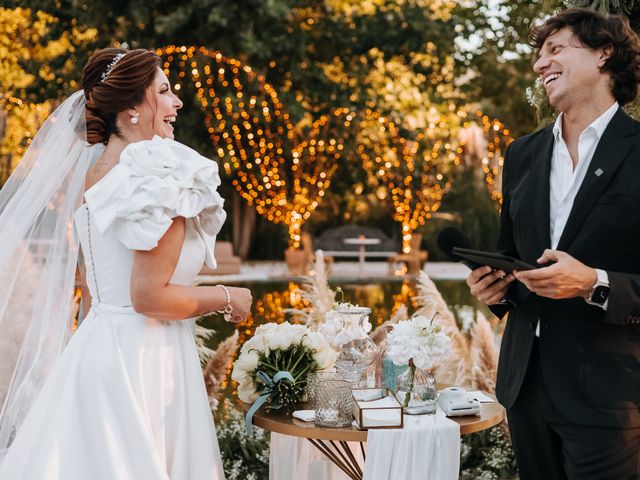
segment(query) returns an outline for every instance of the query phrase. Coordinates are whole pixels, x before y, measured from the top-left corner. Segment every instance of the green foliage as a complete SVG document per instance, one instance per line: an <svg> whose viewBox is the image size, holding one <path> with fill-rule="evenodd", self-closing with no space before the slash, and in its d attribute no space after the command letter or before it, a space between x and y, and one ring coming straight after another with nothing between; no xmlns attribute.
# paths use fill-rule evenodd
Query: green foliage
<svg viewBox="0 0 640 480"><path fill-rule="evenodd" d="M270 379L282 371L290 373L295 381L282 380L271 385L264 384L261 378L254 374L254 380L257 384L259 393L271 392L270 405L273 410L282 408L289 409L295 406L295 404L301 402L306 388L308 374L316 371L318 366L310 349L300 344L291 346L285 350L278 349L270 351L268 356L260 353L257 367L254 372L265 372Z"/></svg>
<svg viewBox="0 0 640 480"><path fill-rule="evenodd" d="M561 6L565 8L573 7L590 8L601 12L622 15L627 17L633 30L640 33L640 1L636 0L565 0ZM548 124L553 119L556 114L548 101L544 89L538 81L536 84L531 86L528 93L530 104L536 109L536 119L539 125ZM640 118L640 101L637 97L636 100L625 107L626 111L636 119Z"/></svg>
<svg viewBox="0 0 640 480"><path fill-rule="evenodd" d="M156 48L170 44L200 45L219 50L228 56L238 58L267 75L267 79L278 89L295 122L309 113L327 112L337 106L378 107L366 80L378 60L371 50L379 51L384 62L394 59L406 65L413 74L436 78L446 57L454 52L456 35L453 17L435 15L424 0L382 1L371 13L349 14L340 8L339 0L320 2L308 0L187 0L178 5L168 0L143 1L69 0L30 0L20 3L59 14L61 28L69 27L72 21L99 28L101 46L125 43L132 47ZM426 51L428 44L434 45L436 62L422 62L414 55ZM342 62L346 83L326 69L336 61ZM426 86L433 101L437 103L441 93L436 84Z"/></svg>
<svg viewBox="0 0 640 480"><path fill-rule="evenodd" d="M503 121L516 138L532 131L536 128L535 109L526 99L526 90L534 84L536 76L533 71L534 53L527 43L529 27L535 22L541 20L555 9L562 7L561 0L542 0L534 2L526 2L510 0L501 0L492 5L491 11L486 0L472 0L464 3L474 8L456 10L457 22L469 45L458 53L461 66L459 73L469 79L461 87L468 100L476 102L484 113Z"/></svg>
<svg viewBox="0 0 640 480"><path fill-rule="evenodd" d="M456 173L453 182L452 190L444 197L441 212L454 215L454 220L445 220L437 218L427 223L421 230L424 239L423 244L430 253L430 260L447 260L437 245L436 240L437 233L446 226L452 225L460 229L471 241L473 248L485 250L495 250L499 225L499 214L494 203L491 199L483 179L475 169L467 168Z"/></svg>
<svg viewBox="0 0 640 480"><path fill-rule="evenodd" d="M591 8L601 12L619 14L625 15L629 17L634 30L637 30L637 23L640 16L640 1L636 0L569 0L565 2L567 6L576 7Z"/></svg>
<svg viewBox="0 0 640 480"><path fill-rule="evenodd" d="M97 41L97 30L81 25L74 19L62 19L55 10L48 13L29 8L22 2L15 2L7 8L0 6L0 95L7 92L31 103L43 103L47 100L61 98L79 87L78 64L82 65L86 62L87 52Z"/></svg>
<svg viewBox="0 0 640 480"><path fill-rule="evenodd" d="M269 434L260 428L255 427L253 434L248 434L246 428L243 414L227 399L219 408L216 413L216 431L223 462L224 469L227 480L267 480L269 476Z"/></svg>
<svg viewBox="0 0 640 480"><path fill-rule="evenodd" d="M518 478L515 457L511 445L510 439L501 425L485 431L462 437L461 450L461 463L460 480L513 480Z"/></svg>
<svg viewBox="0 0 640 480"><path fill-rule="evenodd" d="M421 0L373 0L366 2L351 0L189 0L178 3L168 0L16 0L12 3L52 12L60 19L56 28L69 30L75 24L99 28L95 48L121 44L149 48L175 44L200 45L222 51L226 56L238 58L266 77L275 88L294 124L309 125L312 120L336 107L373 108L396 122L402 134L410 138L423 131L432 106L445 121L435 129L456 134L450 114L470 103L504 122L516 137L535 129L534 110L526 100L525 89L533 84L532 53L526 42L529 24L561 5L559 0L531 2L499 0L490 11L485 0L456 2ZM316 232L329 224L361 222L377 226L394 237L397 227L390 218L392 207L388 197L384 198L357 158L343 158L329 191L308 224ZM215 158L199 106L187 89L181 91L185 106L176 127L176 138ZM259 217L251 258L279 258L287 243L285 227L269 225ZM487 222L465 217L478 239L492 238L494 213ZM33 88L33 95L59 97L69 94L50 82L40 82ZM87 56L92 52L85 50L74 55L74 71L64 75L79 79Z"/></svg>

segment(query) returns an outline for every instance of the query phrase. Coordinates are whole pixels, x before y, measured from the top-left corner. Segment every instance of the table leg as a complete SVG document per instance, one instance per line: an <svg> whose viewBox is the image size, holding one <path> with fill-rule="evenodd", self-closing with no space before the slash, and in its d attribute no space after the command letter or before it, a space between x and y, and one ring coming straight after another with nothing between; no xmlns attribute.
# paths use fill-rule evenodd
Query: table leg
<svg viewBox="0 0 640 480"><path fill-rule="evenodd" d="M365 245L360 245L359 252L359 277L363 277L364 275L365 254Z"/></svg>
<svg viewBox="0 0 640 480"><path fill-rule="evenodd" d="M347 442L343 441L341 441L339 442L343 450L347 455L348 458L351 463L355 468L361 479L363 475L363 472L359 464ZM361 443L361 448L363 448L362 445Z"/></svg>
<svg viewBox="0 0 640 480"><path fill-rule="evenodd" d="M333 441L327 441L309 438L308 440L352 480L363 480L363 472L362 468L353 454L347 442L341 441L337 443ZM362 451L364 456L364 447L362 443L358 442Z"/></svg>

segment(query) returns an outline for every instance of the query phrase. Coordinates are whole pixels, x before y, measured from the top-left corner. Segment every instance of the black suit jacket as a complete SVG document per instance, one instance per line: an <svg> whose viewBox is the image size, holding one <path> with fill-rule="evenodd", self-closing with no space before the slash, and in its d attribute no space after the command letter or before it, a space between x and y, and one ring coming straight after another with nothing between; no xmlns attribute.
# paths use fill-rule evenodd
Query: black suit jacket
<svg viewBox="0 0 640 480"><path fill-rule="evenodd" d="M540 359L544 380L557 407L568 421L584 426L640 427L640 125L620 109L613 117L600 140L577 196L557 248L568 253L585 264L608 271L611 288L607 310L587 304L583 299L552 300L535 295L518 282L512 283L508 296L517 306L510 309L500 352L496 391L499 401L508 408L514 404L520 390L528 364L537 320L541 322ZM534 265L544 250L550 248L549 175L554 138L551 126L512 142L506 153L503 174L503 201L498 249ZM506 307L491 307L500 317L506 313Z"/></svg>

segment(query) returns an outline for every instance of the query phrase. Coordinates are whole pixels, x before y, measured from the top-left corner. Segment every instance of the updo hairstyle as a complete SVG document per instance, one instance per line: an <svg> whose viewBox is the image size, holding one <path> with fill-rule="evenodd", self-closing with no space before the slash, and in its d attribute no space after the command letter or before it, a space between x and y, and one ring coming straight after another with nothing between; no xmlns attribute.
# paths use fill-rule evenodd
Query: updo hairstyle
<svg viewBox="0 0 640 480"><path fill-rule="evenodd" d="M86 133L89 144L106 143L112 134L120 135L116 123L117 114L140 104L144 98L145 91L152 83L161 63L160 57L150 50L138 49L129 51L117 48L106 48L95 52L89 60L83 71L82 87L84 91L86 102ZM122 53L127 54L117 62L103 83L102 77L116 56Z"/></svg>

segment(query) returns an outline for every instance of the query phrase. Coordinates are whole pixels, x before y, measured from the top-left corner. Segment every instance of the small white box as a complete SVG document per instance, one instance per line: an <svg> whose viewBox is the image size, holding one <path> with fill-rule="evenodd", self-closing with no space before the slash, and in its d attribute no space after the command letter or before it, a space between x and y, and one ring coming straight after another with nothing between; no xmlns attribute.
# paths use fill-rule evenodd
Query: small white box
<svg viewBox="0 0 640 480"><path fill-rule="evenodd" d="M353 397L353 411L358 429L391 428L403 428L403 414L402 407L393 394L389 393L388 389L372 388L374 389L355 389L352 391Z"/></svg>

